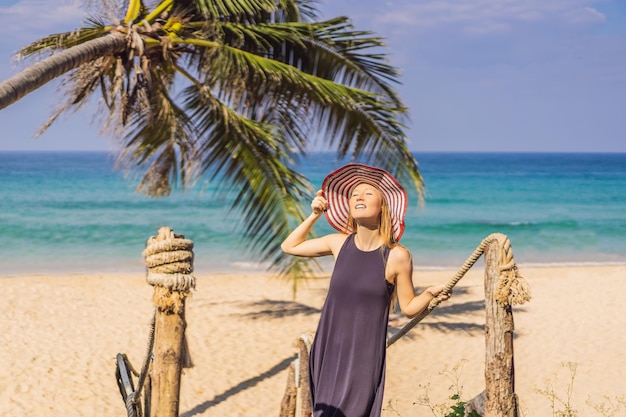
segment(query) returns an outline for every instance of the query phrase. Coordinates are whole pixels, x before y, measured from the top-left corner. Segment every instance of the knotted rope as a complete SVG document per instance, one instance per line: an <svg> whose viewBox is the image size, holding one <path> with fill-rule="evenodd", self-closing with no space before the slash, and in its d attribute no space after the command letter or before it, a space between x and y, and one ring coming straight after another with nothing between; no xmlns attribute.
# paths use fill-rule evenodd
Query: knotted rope
<svg viewBox="0 0 626 417"><path fill-rule="evenodd" d="M176 235L170 227L160 227L157 236L150 237L143 252L147 273L146 279L149 284L155 287L154 300L155 305L162 311L177 313L182 312L182 300L188 296L191 290L195 288L195 279L191 274L193 270L193 242L182 235Z"/></svg>
<svg viewBox="0 0 626 417"><path fill-rule="evenodd" d="M441 294L451 293L452 289L458 282L484 253L486 248L494 241L498 241L500 245L499 270L499 276L498 287L495 296L496 300L503 305L509 305L522 304L530 299L530 293L528 284L520 274L514 260L510 242L506 235L499 233L493 233L486 237L482 241L451 280L447 283ZM424 311L413 318L402 329L387 339L387 347L389 347L407 333L434 310L442 301L439 297L435 297Z"/></svg>

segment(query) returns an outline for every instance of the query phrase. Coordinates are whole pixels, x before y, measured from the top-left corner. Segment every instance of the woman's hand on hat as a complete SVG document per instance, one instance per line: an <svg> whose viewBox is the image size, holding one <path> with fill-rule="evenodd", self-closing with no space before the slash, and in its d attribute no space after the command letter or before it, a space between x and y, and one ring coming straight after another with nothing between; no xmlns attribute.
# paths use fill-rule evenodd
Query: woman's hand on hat
<svg viewBox="0 0 626 417"><path fill-rule="evenodd" d="M323 213L327 209L328 205L327 201L323 196L323 192L322 190L318 190L315 197L313 199L311 205L314 214L318 215Z"/></svg>

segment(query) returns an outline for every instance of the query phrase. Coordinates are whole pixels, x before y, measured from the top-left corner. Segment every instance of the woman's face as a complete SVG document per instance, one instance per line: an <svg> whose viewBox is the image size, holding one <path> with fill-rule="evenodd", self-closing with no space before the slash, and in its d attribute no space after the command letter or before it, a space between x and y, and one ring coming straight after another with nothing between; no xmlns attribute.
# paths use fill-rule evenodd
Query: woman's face
<svg viewBox="0 0 626 417"><path fill-rule="evenodd" d="M349 201L350 207L350 211L352 218L360 220L371 219L378 222L382 208L382 196L380 191L375 187L365 183L363 183L356 186L351 193Z"/></svg>

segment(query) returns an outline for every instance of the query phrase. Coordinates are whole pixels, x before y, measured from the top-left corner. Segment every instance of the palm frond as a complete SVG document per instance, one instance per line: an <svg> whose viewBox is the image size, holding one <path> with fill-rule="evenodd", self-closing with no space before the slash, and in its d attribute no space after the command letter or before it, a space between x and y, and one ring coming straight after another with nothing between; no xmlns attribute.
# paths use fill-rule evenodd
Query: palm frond
<svg viewBox="0 0 626 417"><path fill-rule="evenodd" d="M386 100L384 96L337 83L302 72L287 64L255 55L236 48L225 46L220 49L219 54L214 54L211 63L213 70L206 82L214 87L221 100L232 105L241 102L244 93L253 94L255 99L260 99L256 106L270 107L286 97L290 97L290 104L297 108L305 104L311 117L328 125L327 129L338 137L343 136L348 128L352 129L364 125L371 125L376 137L386 135L403 138L402 125L396 120L405 113L406 109ZM342 140L344 152L349 146L350 140ZM232 89L234 82L241 88ZM298 91L297 97L291 92ZM293 102L296 98L302 102Z"/></svg>
<svg viewBox="0 0 626 417"><path fill-rule="evenodd" d="M110 32L110 28L106 27L103 23L94 19L89 19L90 26L85 28L81 28L71 32L65 32L46 36L22 48L18 51L17 56L20 59L30 56L37 53L50 52L59 49L68 49L74 46L82 44L93 39L99 38Z"/></svg>
<svg viewBox="0 0 626 417"><path fill-rule="evenodd" d="M276 256L277 243L282 241L291 230L290 221L294 215L303 218L300 205L303 199L312 195L312 187L306 178L292 169L294 155L286 139L276 126L258 122L239 115L207 91L193 86L184 91L186 108L193 109L191 115L202 135L202 143L198 145L199 152L203 155L203 168L224 187L239 190L232 207L243 215L243 236L251 241L251 251L265 258L273 256L284 257L280 254Z"/></svg>
<svg viewBox="0 0 626 417"><path fill-rule="evenodd" d="M319 2L316 0L277 0L277 9L273 15L275 23L288 22L294 22L311 21L316 20L319 14L315 5Z"/></svg>
<svg viewBox="0 0 626 417"><path fill-rule="evenodd" d="M101 57L86 65L84 65L67 75L63 80L60 88L65 91L65 100L54 112L47 122L41 126L36 134L37 137L41 136L58 118L62 114L70 109L76 110L88 101L101 84L101 78L111 69L113 62L113 57Z"/></svg>
<svg viewBox="0 0 626 417"><path fill-rule="evenodd" d="M127 133L125 137L124 152L120 154L119 163L134 164L138 167L147 167L137 190L146 194L154 196L160 196L169 195L173 184L180 180L181 186L185 187L197 178L198 158L195 139L198 135L192 122L184 110L179 107L169 95L166 87L169 81L167 77L162 77L158 74L154 74L154 88L145 91L147 101L147 105L140 110L130 111L130 118L126 124Z"/></svg>
<svg viewBox="0 0 626 417"><path fill-rule="evenodd" d="M204 82L211 86L220 100L245 115L268 114L277 103L287 103L293 109L306 109L308 117L298 116L298 122L307 119L308 124L315 119L319 135L326 138L330 145L337 146L341 158L351 154L353 158L372 156L374 162L404 177L409 177L421 194L422 180L417 169L417 163L406 147L404 129L401 120L407 110L384 94L377 94L344 85L303 72L288 64L264 57L236 48L225 45L217 50L213 49L205 62L207 78Z"/></svg>
<svg viewBox="0 0 626 417"><path fill-rule="evenodd" d="M271 25L257 26L225 24L221 27L229 34L226 39L237 45L226 45L218 50L213 49L195 58L200 73L207 74L206 84L214 87L223 101L248 114L267 114L276 103L285 102L296 109L307 108L314 115L318 107L328 107L336 110L320 119L329 125L328 132L333 133L329 141L334 144L334 137L341 137L346 129L354 129L359 118L367 124L373 126L372 132L378 132L389 137L392 142L396 136L404 140L403 127L394 120L406 117L406 111L396 93L382 78L386 77L393 80L397 74L393 68L381 62L377 56L374 60L360 59L358 54L343 56L328 46L319 42L317 50L308 50L304 42L311 42L311 38L303 38L304 26L283 25L279 27ZM325 78L315 74L315 69L302 64L304 59L296 58L307 53L314 57L319 55L320 67L334 69L319 71ZM270 51L287 49L280 42L298 49L298 54L293 53L288 62L272 59L276 54L270 55ZM350 110L354 113L349 122L345 114L333 121L332 116L341 112L341 108ZM366 38L362 43L355 42L354 50L364 48L375 41ZM345 156L351 144L351 138L343 141L341 156ZM356 146L357 150L366 150L368 146ZM337 74L341 74L341 81L346 81L347 85L340 83ZM378 91L378 94L367 93L363 90ZM298 70L299 65L308 71ZM373 135L374 140L382 135ZM240 42L232 41L239 37Z"/></svg>
<svg viewBox="0 0 626 417"><path fill-rule="evenodd" d="M276 2L273 0L194 0L196 8L201 12L203 16L217 20L224 19L242 21L247 21L251 18L258 15L267 15L276 9Z"/></svg>
<svg viewBox="0 0 626 417"><path fill-rule="evenodd" d="M224 34L224 43L263 56L289 64L307 73L339 83L373 91L384 92L398 102L401 101L388 83L397 83L399 75L397 69L388 63L386 55L370 53L372 49L384 47L384 40L366 31L354 31L351 24L347 18L337 18L323 22L247 25L224 23L219 25Z"/></svg>

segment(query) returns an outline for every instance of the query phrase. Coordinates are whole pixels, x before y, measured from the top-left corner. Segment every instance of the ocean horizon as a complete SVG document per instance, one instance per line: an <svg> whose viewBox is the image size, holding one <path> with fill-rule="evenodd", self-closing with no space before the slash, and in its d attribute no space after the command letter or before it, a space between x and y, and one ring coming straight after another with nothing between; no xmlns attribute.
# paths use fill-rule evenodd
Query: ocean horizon
<svg viewBox="0 0 626 417"><path fill-rule="evenodd" d="M419 206L417 192L410 191L405 232L401 242L412 251L416 269L459 268L487 235L497 232L506 234L511 242L516 261L520 265L609 265L626 263L626 153L415 153L426 184L425 205ZM149 237L155 235L161 226L166 226L194 241L196 273L217 273L266 271L267 265L251 256L243 242L236 214L231 213L228 193L217 193L215 183L201 180L189 191L176 190L168 197L156 199L136 193L137 179L115 169L115 158L108 152L5 152L0 152L0 253L2 257L2 275L78 273L144 272L142 252ZM298 165L300 171L318 188L326 174L343 164L330 153L312 153ZM322 218L314 228L318 234L334 232Z"/></svg>

